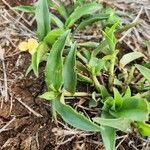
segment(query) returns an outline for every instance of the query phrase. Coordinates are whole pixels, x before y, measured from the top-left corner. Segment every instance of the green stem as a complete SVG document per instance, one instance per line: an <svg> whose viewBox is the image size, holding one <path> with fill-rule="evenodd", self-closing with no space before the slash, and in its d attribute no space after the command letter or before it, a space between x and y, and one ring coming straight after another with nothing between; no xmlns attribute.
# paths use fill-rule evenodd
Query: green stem
<svg viewBox="0 0 150 150"><path fill-rule="evenodd" d="M130 71L129 74L128 78L125 84L125 85L124 89L125 91L131 82L133 78L133 75L135 70L135 66L132 66Z"/></svg>
<svg viewBox="0 0 150 150"><path fill-rule="evenodd" d="M51 102L51 108L52 116L56 125L58 126L57 113L55 107L55 103L53 99Z"/></svg>
<svg viewBox="0 0 150 150"><path fill-rule="evenodd" d="M88 77L83 75L80 73L76 74L78 75L79 79L81 79L81 81L88 82L86 83L93 84L93 81L89 78Z"/></svg>
<svg viewBox="0 0 150 150"><path fill-rule="evenodd" d="M116 58L117 52L114 52L114 53L111 60L110 64L109 73L109 86L111 92L113 89L113 84L115 75L114 74L114 70Z"/></svg>
<svg viewBox="0 0 150 150"><path fill-rule="evenodd" d="M92 78L96 89L99 93L101 90L101 85L98 80L96 76L92 76Z"/></svg>
<svg viewBox="0 0 150 150"><path fill-rule="evenodd" d="M86 64L88 63L87 59L79 52L77 52L77 56Z"/></svg>

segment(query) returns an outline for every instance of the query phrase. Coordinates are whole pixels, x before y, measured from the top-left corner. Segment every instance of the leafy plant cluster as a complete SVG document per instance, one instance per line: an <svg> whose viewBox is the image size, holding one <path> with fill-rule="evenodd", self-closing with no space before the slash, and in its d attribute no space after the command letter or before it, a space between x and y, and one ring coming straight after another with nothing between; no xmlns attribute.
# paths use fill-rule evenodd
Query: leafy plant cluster
<svg viewBox="0 0 150 150"><path fill-rule="evenodd" d="M94 2L87 3L83 0L73 0L71 4L67 7L59 0L56 3L50 0L38 0L34 6L18 6L13 9L33 13L35 16L37 24L38 45L32 54L31 64L27 72L27 73L33 70L36 76L38 76L39 64L44 61L46 62L45 73L45 80L47 87L47 91L39 97L51 101L51 108L53 117L57 124L57 113L61 116L65 122L76 128L84 131L97 132L101 133L106 150L115 150L115 145L116 133L118 130L126 133L131 133L133 128L138 128L139 132L144 136L150 136L150 125L146 123L148 120L149 110L149 102L150 76L149 61L147 58L144 65L134 64L135 60L146 56L140 52L132 52L125 54L122 56L117 48L118 41L117 39L117 35L135 25L133 24L122 26L121 20L111 8L104 8L101 4ZM65 100L66 97L83 97L91 97L89 103L89 107L96 107L102 110L101 113L90 119L78 112L68 104ZM91 41L87 42L79 42L73 37L86 26L96 22L101 24L102 29L99 29L102 34L102 38L99 43ZM90 85L94 88L93 93L89 93L82 91L77 91L77 82L82 82ZM58 15L51 13L53 9ZM139 77L139 72L141 73Z"/></svg>

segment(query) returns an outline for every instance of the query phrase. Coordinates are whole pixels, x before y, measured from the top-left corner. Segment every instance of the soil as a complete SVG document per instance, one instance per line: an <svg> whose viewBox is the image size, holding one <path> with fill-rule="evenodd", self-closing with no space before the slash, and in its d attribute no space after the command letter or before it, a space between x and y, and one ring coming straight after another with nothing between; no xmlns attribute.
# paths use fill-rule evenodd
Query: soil
<svg viewBox="0 0 150 150"><path fill-rule="evenodd" d="M93 150L98 149L103 146L98 146L89 141L94 137L85 138L87 137L80 137L76 136L69 142L61 146L57 146L57 135L52 130L57 129L55 124L53 123L50 111L50 107L49 103L42 100L38 98L38 95L43 92L44 86L44 82L43 77L41 72L40 78L36 78L32 73L26 77L21 77L23 78L15 80L9 89L10 93L9 94L12 100L8 102L5 102L0 110L0 128L4 127L7 123L13 120L7 127L4 131L0 133L0 146L2 150L7 150L11 149L16 150L42 150L65 149L67 150L78 149L77 147L76 141L80 140L85 141L81 143L86 145L86 149ZM12 73L24 72L27 68L29 66L29 62L23 63L19 67L15 68L14 67L17 61L18 57L16 54L15 58L11 57L6 61L10 64L9 66L9 70L14 69L6 76L12 76ZM25 104L42 116L43 117L37 117L21 104L18 100L21 100ZM25 53L23 54L19 54L23 61L30 60L29 54ZM98 140L97 135L93 136ZM66 138L65 136L64 134L64 138Z"/></svg>
<svg viewBox="0 0 150 150"><path fill-rule="evenodd" d="M0 150L104 150L101 138L99 134L87 133L81 132L68 127L68 125L64 124L62 120L59 117L59 126L55 125L52 119L50 109L50 103L37 97L45 91L45 85L43 75L44 63L40 67L40 73L39 78L35 77L32 72L27 76L25 76L26 71L30 63L31 58L28 53L22 53L18 52L17 46L19 42L26 38L30 37L35 36L32 32L28 35L24 30L25 30L24 26L20 26L18 27L16 22L16 27L14 28L16 33L10 33L10 40L8 37L6 38L0 35L0 54L2 49L6 50L5 51L4 61L6 69L8 88L7 94L8 92L9 99L5 102L5 98L2 94L4 89L4 79L2 61L0 61L0 126ZM128 135L128 137L120 145L118 149L121 150L135 150L134 145L142 145L138 147L139 150L143 148L142 142L141 137L137 136L137 134ZM7 29L11 29L11 32L14 32L11 25L12 25L13 21L9 21L4 28L5 22L4 20L4 25L0 23L0 32L2 33L6 31L8 33ZM7 0L8 4L13 5L24 4L26 3L26 1L12 0ZM26 31L30 31L33 27L31 23L31 25L23 22L24 20L21 21L30 29ZM4 9L8 10L8 5L6 6L0 2L0 6ZM82 85L77 89L82 91ZM27 3L33 2L32 0L28 0ZM121 140L117 140L118 144L122 139ZM14 16L11 11L12 16ZM149 150L145 148L144 150Z"/></svg>

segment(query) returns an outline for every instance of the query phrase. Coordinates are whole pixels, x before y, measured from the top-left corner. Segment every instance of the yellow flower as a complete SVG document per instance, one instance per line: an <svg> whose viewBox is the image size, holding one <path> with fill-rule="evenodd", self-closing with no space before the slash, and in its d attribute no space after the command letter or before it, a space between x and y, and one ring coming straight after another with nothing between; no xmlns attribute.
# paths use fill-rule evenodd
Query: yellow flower
<svg viewBox="0 0 150 150"><path fill-rule="evenodd" d="M34 49L38 47L38 43L37 40L36 40L32 38L31 38L29 39L28 40L28 49Z"/></svg>
<svg viewBox="0 0 150 150"><path fill-rule="evenodd" d="M22 51L27 51L28 49L28 51L32 56L36 51L37 46L38 48L38 44L37 40L36 40L32 38L30 38L30 40L29 38L27 42L21 42L19 45L19 49Z"/></svg>
<svg viewBox="0 0 150 150"><path fill-rule="evenodd" d="M27 51L28 49L28 43L26 42L21 42L18 47L20 47L18 48L22 51Z"/></svg>

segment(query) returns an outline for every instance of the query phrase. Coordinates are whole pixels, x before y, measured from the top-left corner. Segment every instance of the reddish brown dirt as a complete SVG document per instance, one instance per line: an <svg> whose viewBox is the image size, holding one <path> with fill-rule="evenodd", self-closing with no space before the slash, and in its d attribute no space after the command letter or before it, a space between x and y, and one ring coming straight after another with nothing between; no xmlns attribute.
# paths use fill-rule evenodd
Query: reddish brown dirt
<svg viewBox="0 0 150 150"><path fill-rule="evenodd" d="M50 104L38 98L39 95L42 94L45 89L45 86L43 76L43 67L41 64L40 77L36 78L31 72L26 78L24 74L29 65L31 60L30 55L26 53L11 55L12 54L8 52L5 61L7 71L8 85L9 100L2 105L4 106L0 108L0 150L82 150L103 150L100 136L97 134L86 135L84 134L69 135L69 136L64 135L61 137L57 134L53 132L54 127L59 131L59 130L63 131L67 129L60 125L60 128L56 128L56 126L53 122L50 111ZM125 149L130 150L134 149L133 147L135 143L140 143L141 147L137 147L142 150L142 144L144 144L140 141L136 135L132 135L129 140L128 138L120 145L119 150L123 150ZM32 0L25 1L25 0L20 1L18 0L6 0L12 5L16 5L25 4L25 2L30 3ZM29 107L35 111L44 117L37 117L21 104L18 100L20 100ZM6 52L9 51L13 54L14 48L9 48L9 46L3 45L2 48L4 48ZM3 81L3 70L0 62L0 82ZM12 119L14 119L9 126L6 127L7 130L1 131ZM24 36L20 39L20 37L16 37L17 44L23 38L28 38ZM83 89L83 87L78 87L79 91ZM59 145L60 141L63 144ZM19 65L15 64L19 63ZM117 142L119 143L119 139Z"/></svg>

